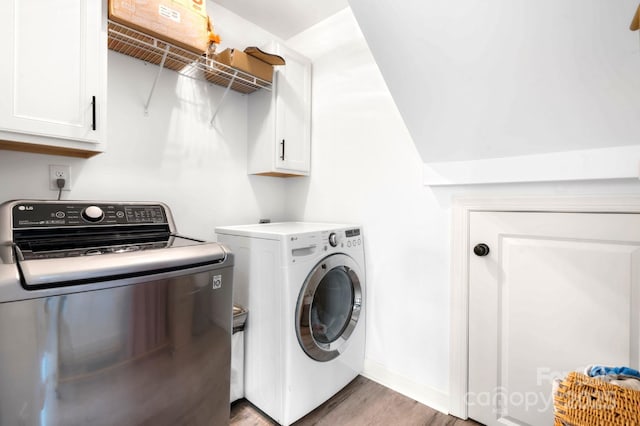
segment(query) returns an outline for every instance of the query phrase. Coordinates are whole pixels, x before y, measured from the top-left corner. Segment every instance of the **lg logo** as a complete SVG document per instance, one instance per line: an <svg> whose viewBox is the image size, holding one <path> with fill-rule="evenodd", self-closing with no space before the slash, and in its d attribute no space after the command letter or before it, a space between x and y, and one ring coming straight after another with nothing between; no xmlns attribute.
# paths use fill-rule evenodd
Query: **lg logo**
<svg viewBox="0 0 640 426"><path fill-rule="evenodd" d="M218 289L222 287L222 275L214 275L212 279L212 289Z"/></svg>
<svg viewBox="0 0 640 426"><path fill-rule="evenodd" d="M21 211L30 211L34 210L34 207L32 206L27 206L21 205L17 208Z"/></svg>

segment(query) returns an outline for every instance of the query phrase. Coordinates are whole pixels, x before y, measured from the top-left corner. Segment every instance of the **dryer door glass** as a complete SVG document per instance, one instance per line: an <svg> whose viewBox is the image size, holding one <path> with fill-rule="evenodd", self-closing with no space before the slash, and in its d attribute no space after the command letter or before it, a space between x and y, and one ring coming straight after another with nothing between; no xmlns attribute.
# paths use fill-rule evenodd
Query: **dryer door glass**
<svg viewBox="0 0 640 426"><path fill-rule="evenodd" d="M305 281L300 293L296 310L296 328L298 340L305 353L312 358L319 361L327 361L335 358L343 352L354 329L359 319L362 301L362 294L359 268L352 258L343 254L335 254L325 258L315 266Z"/></svg>
<svg viewBox="0 0 640 426"><path fill-rule="evenodd" d="M311 307L311 330L313 337L317 342L325 344L331 343L341 336L349 321L351 314L353 303L353 286L348 274L344 267L336 267L327 273L322 279L316 289Z"/></svg>

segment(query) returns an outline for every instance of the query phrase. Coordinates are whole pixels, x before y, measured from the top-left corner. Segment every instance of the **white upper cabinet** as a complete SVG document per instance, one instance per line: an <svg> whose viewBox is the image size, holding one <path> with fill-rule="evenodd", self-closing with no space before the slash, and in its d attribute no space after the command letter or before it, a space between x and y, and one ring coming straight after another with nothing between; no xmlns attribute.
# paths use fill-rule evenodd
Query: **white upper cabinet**
<svg viewBox="0 0 640 426"><path fill-rule="evenodd" d="M265 47L265 51L283 56L287 65L276 67L272 91L263 90L252 94L249 100L248 155L248 173L253 174L288 177L309 175L310 169L311 123L311 61L298 53L280 44L273 43Z"/></svg>
<svg viewBox="0 0 640 426"><path fill-rule="evenodd" d="M89 157L105 150L106 120L106 79L107 49L103 5L102 0L3 0L0 4L0 50L3 54L4 63L0 70L0 93L3 100L0 105L0 147L21 150Z"/></svg>

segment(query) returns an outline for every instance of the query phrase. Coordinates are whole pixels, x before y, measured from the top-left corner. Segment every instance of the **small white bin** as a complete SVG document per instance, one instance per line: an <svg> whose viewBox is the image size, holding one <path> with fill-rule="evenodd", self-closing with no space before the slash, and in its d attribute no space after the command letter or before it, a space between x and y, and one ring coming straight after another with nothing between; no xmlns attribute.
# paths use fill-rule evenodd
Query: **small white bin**
<svg viewBox="0 0 640 426"><path fill-rule="evenodd" d="M246 321L248 311L239 305L233 305L233 329L232 340L231 363L230 394L230 402L233 402L244 397L244 328Z"/></svg>

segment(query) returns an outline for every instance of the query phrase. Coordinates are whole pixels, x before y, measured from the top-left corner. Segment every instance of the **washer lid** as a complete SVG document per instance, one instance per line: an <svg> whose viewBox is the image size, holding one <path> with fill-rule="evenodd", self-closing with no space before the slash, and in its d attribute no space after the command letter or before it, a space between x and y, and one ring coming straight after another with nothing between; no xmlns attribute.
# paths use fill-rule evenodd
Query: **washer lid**
<svg viewBox="0 0 640 426"><path fill-rule="evenodd" d="M18 269L23 286L28 289L44 288L101 282L132 277L189 269L209 265L217 265L228 260L227 252L220 244L203 242L177 236L173 236L160 247L151 247L147 249L131 249L132 246L123 246L121 251L107 247L103 253L99 249L88 250L83 256L47 257L26 259L18 252L16 257Z"/></svg>

